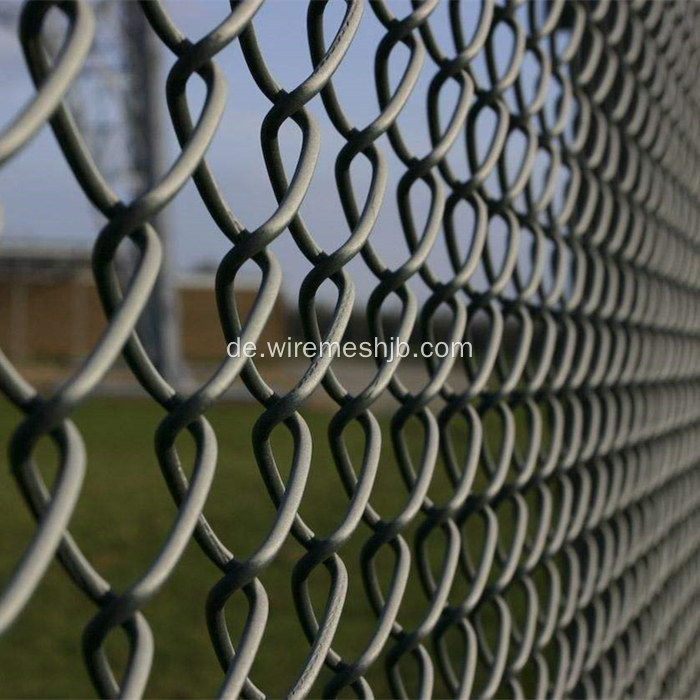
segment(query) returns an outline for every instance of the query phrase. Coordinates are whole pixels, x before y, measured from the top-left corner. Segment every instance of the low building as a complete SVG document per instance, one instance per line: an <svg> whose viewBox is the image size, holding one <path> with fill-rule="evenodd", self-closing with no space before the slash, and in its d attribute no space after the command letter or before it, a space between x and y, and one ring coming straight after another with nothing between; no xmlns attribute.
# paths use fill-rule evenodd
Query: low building
<svg viewBox="0 0 700 700"><path fill-rule="evenodd" d="M107 322L93 281L89 249L65 247L10 247L3 244L0 248L0 346L10 359L17 363L72 362L84 357L94 345ZM214 274L212 270L181 277L178 286L183 355L190 363L206 363L220 361L225 355L225 342L219 321L214 290ZM260 342L280 340L286 336L285 316L282 300L278 299ZM255 300L256 286L237 288L236 294L243 319Z"/></svg>

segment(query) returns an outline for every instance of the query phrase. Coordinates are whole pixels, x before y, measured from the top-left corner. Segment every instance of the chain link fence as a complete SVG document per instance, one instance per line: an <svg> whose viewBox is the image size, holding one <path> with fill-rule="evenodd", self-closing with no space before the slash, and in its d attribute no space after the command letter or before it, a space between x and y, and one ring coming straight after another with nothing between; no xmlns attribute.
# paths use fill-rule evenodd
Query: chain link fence
<svg viewBox="0 0 700 700"><path fill-rule="evenodd" d="M283 38L306 51L312 69L304 81L283 90L269 68L254 29L260 1L232 3L227 17L197 42L183 34L160 2L143 2L143 18L170 56L164 92L181 151L154 185L132 201L121 201L98 170L64 99L85 61L95 28L92 8L85 0L24 3L18 34L37 92L0 135L0 165L6 169L42 126L49 123L79 186L107 222L93 242L92 270L106 318L103 334L82 363L55 391L40 395L0 352L0 390L24 414L8 445L10 469L36 522L32 539L1 587L0 632L9 629L30 601L55 556L78 591L97 606L82 635L85 666L100 696L141 696L149 679L155 644L144 608L171 576L191 539L220 570L206 601L180 601L205 607L211 644L222 668L221 695L263 697L267 682L250 672L269 628L267 591L260 579L291 537L304 548L290 580L298 624L309 642L306 660L287 684L289 695L374 694L368 675L380 667L394 696L685 697L695 694L700 673L700 274L700 5L692 2L409 2L394 5L347 0L341 20L331 26L324 1L296 5L306 15L307 35ZM480 339L473 357L425 358L422 386L410 390L401 377L403 362L378 357L363 390L348 390L330 354L312 357L291 392L276 392L254 359L227 357L194 392L178 392L159 374L135 329L157 279L162 244L151 222L191 182L230 249L220 262L215 281L219 317L226 341L257 342L279 293L286 266L271 249L277 237L291 237L310 269L297 293L305 340L342 342L357 295L349 264L363 265L374 281L366 299L366 324L372 338L435 341L437 319L448 317L446 342ZM116 591L91 563L68 531L90 460L72 412L97 390L120 355L149 397L167 412L155 434L155 454L176 507L163 547L131 586ZM240 559L203 515L217 464L217 436L206 414L235 382L244 387L260 410L251 438L255 462L277 514L250 556ZM225 109L234 110L216 55L239 43L247 70L270 107L258 129L267 175L278 203L255 229L238 220L206 159ZM335 405L328 428L333 470L347 501L331 532L315 533L299 514L311 466L312 436L302 412L313 392L323 392ZM323 110L342 142L335 158L335 184L346 223L332 248L321 247L301 212L324 141L312 110ZM376 116L354 124L333 81L363 22L380 22L384 36L374 48L374 76L362 76ZM359 576L376 619L358 654L346 656L333 643L346 606L349 576ZM432 73L423 101L431 147L414 153L401 125L402 108L416 95L422 70ZM233 287L244 265L260 271L254 305L243 318ZM392 515L376 507L375 476L390 470L403 505ZM35 458L36 445L48 436L60 457L55 481L49 489ZM65 38L56 56L45 50L45 20L52 10L66 15ZM116 254L127 238L141 251L134 273L126 283L116 274ZM122 626L130 648L124 669L113 669L104 645ZM419 624L402 623L406 587L412 580L423 588ZM335 288L336 302L327 324L318 322L319 289ZM401 265L387 264L375 242L388 236L404 254ZM281 464L270 437L284 431L292 442L291 463ZM292 128L302 140L293 164L284 154L282 131ZM400 225L391 231L374 224L383 207L397 207ZM196 79L207 88L200 111L192 114L187 87ZM175 441L186 432L195 446L192 463L184 463ZM402 165L395 193L388 188L388 154ZM359 563L343 558L351 538L363 538ZM438 474L446 476L450 493L438 500L430 489ZM395 408L386 420L376 412L376 401L392 396ZM435 246L445 246L452 270L432 263ZM229 629L225 615L234 607L244 618L240 629ZM309 582L323 570L329 582L320 594ZM360 451L346 445L350 430L362 435ZM357 185L356 163L370 169L366 184ZM427 194L425 207L414 205L417 189Z"/></svg>

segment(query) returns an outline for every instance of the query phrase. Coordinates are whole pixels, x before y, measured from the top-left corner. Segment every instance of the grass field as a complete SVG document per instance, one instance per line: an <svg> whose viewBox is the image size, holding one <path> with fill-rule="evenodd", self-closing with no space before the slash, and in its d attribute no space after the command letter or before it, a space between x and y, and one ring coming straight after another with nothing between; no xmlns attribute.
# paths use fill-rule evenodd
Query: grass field
<svg viewBox="0 0 700 700"><path fill-rule="evenodd" d="M158 407L144 400L95 400L74 414L87 444L88 468L82 494L70 528L91 563L119 592L141 575L158 550L175 513L152 448L154 431L163 414ZM94 697L79 651L82 630L96 610L77 590L59 566L54 563L31 601L9 633L0 642L0 694L4 697ZM144 611L155 635L156 651L148 695L159 697L207 697L215 694L222 677L206 628L203 611L206 594L221 575L192 542L170 580ZM260 410L252 405L228 405L217 407L209 416L219 440L219 464L205 514L230 550L242 558L256 549L275 515L253 457L249 432ZM262 647L251 676L270 695L284 694L295 678L309 649L293 608L290 580L292 569L304 550L291 540L261 579L270 596L270 615ZM300 513L321 537L332 530L348 505L331 457L326 434L330 414L320 411L304 413L315 440L312 468ZM363 525L341 553L350 573L350 587L334 648L350 659L362 649L375 621L360 582L358 552L371 531ZM34 528L2 453L0 467L0 581L6 580ZM395 514L407 495L386 439L372 501L385 518ZM409 629L421 619L427 601L413 575L398 619ZM235 640L247 604L240 593L229 602L226 615ZM20 416L4 403L0 409L0 444L4 444ZM290 442L283 427L272 443L282 471L289 465ZM323 607L328 583L323 568L311 583L317 611ZM121 630L115 630L108 641L109 658L122 659L126 645ZM362 450L361 432L352 428L348 433L349 449L357 465ZM53 454L47 444L38 453L43 472L50 478ZM379 695L388 693L380 667L367 677ZM448 488L439 468L434 489L445 494ZM182 452L186 465L193 450L183 437ZM421 441L419 429L410 431L417 450ZM385 571L392 558L380 555ZM436 694L445 693L436 675Z"/></svg>

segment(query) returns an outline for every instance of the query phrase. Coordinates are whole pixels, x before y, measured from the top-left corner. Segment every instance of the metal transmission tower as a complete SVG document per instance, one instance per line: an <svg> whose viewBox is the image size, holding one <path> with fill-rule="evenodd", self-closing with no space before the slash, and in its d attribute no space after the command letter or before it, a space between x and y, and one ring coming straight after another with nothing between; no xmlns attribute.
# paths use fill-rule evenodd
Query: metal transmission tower
<svg viewBox="0 0 700 700"><path fill-rule="evenodd" d="M121 197L128 201L152 186L162 171L162 136L160 104L158 98L160 58L155 36L148 26L138 3L115 0L97 0L92 6L97 18L94 43L80 76L69 93L70 105L100 169ZM173 276L170 231L165 217L160 213L152 222L162 239L163 257L160 272L153 295L142 316L139 326L140 335L160 372L172 383L181 380L184 375L181 347L179 309ZM0 1L0 24L17 28L19 5L8 6ZM121 260L124 276L128 276L134 264L133 256L125 255ZM57 46L63 33L57 28L55 37Z"/></svg>
<svg viewBox="0 0 700 700"><path fill-rule="evenodd" d="M159 48L154 34L147 25L139 5L134 2L110 2L117 4L123 20L121 45L126 57L128 79L123 104L127 112L125 116L133 146L132 157L134 170L141 176L144 190L153 186L162 170L163 163L161 114L158 98L160 59ZM161 269L145 319L150 325L148 336L151 340L153 355L162 374L173 383L182 378L184 370L181 351L180 312L173 276L171 234L163 213L153 223L159 232L163 245L163 253Z"/></svg>
<svg viewBox="0 0 700 700"><path fill-rule="evenodd" d="M86 75L81 84L82 97L78 98L78 110L87 132L95 134L91 140L98 163L108 175L127 189L123 194L131 198L153 186L163 168L161 112L158 95L160 56L153 32L148 27L138 3L113 0L99 0L94 7L98 17L94 49L88 61ZM143 314L139 330L160 372L171 382L177 382L184 374L181 350L179 307L173 276L170 232L165 216L161 213L152 223L158 231L163 244L163 258L160 272L153 295Z"/></svg>

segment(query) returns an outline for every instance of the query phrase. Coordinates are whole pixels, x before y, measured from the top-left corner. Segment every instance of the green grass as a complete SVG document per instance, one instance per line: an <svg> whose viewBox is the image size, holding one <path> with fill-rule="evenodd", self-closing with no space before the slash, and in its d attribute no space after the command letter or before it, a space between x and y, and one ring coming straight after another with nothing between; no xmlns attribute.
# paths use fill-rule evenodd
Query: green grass
<svg viewBox="0 0 700 700"><path fill-rule="evenodd" d="M70 530L91 562L118 592L142 574L158 551L176 510L163 480L152 447L154 431L163 415L159 408L146 401L95 400L74 414L87 446L88 470ZM95 607L81 595L58 564L54 563L10 632L0 642L0 693L5 697L93 697L94 693L83 665L80 648L82 630L95 612ZM143 610L154 633L156 648L148 695L159 697L207 697L215 694L223 676L210 642L204 619L204 600L220 573L191 542L170 580ZM247 556L259 545L275 514L253 457L250 435L259 407L227 405L215 409L210 416L219 441L219 464L205 513L226 545L239 557ZM290 580L293 566L305 551L291 539L262 578L270 598L270 616L261 648L251 678L272 696L286 693L301 667L310 646L302 634L293 605ZM329 533L341 518L348 501L338 479L326 437L330 414L320 410L303 413L315 440L312 467L301 511L308 524L321 536ZM350 587L334 647L349 660L360 652L375 622L359 577L358 555L371 530L363 525L341 553L350 573ZM0 581L6 581L33 531L33 522L9 471L5 454L1 455L0 472ZM389 440L385 440L372 502L385 518L396 514L407 493L398 475ZM413 575L398 619L410 630L423 616L427 600ZM240 592L229 601L227 615L233 638L237 637L247 605ZM284 476L288 467L291 442L281 426L273 437L274 450ZM317 612L322 609L329 583L323 566L313 576L311 588ZM20 416L4 403L0 413L0 443L4 445ZM123 660L126 644L121 630L115 630L107 642L111 659ZM352 458L359 465L363 442L359 428L351 427L346 438ZM55 468L51 446L43 444L37 454L43 472L48 480ZM379 694L389 693L380 664L367 676ZM185 435L181 447L184 464L191 464L192 448ZM380 553L380 570L386 583L392 560ZM448 493L446 480L437 475L434 493ZM420 428L407 431L417 449L421 440ZM436 533L436 562L442 550L442 535Z"/></svg>

